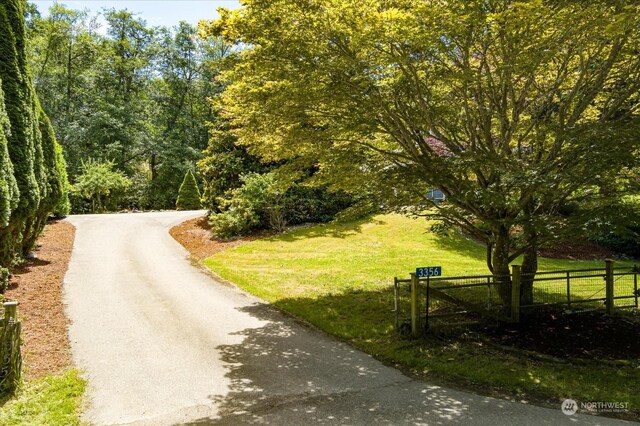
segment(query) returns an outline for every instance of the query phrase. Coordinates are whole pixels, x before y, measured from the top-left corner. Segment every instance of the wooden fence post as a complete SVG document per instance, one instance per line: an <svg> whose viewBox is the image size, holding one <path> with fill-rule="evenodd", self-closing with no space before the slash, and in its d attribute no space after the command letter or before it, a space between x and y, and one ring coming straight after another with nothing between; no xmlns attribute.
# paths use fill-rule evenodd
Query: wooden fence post
<svg viewBox="0 0 640 426"><path fill-rule="evenodd" d="M613 313L614 303L614 275L613 277L614 269L614 264L613 260L606 260L605 277L605 283L606 299L605 301L606 313L609 314Z"/></svg>
<svg viewBox="0 0 640 426"><path fill-rule="evenodd" d="M411 273L411 333L412 337L418 337L420 332L419 323L419 311L418 307L419 297L419 291L418 278L415 273Z"/></svg>
<svg viewBox="0 0 640 426"><path fill-rule="evenodd" d="M639 306L638 299L640 295L638 289L638 274L640 270L637 265L634 265L633 269L634 273L634 292L635 304L636 310Z"/></svg>
<svg viewBox="0 0 640 426"><path fill-rule="evenodd" d="M394 302L395 324L395 330L398 331L400 330L399 317L399 297L398 278L394 276Z"/></svg>
<svg viewBox="0 0 640 426"><path fill-rule="evenodd" d="M21 325L17 318L17 308L18 302L14 301L11 301L2 303L4 310L4 315L1 326L2 331L0 341L0 394L5 395L14 391L20 382L22 361L20 346L21 334Z"/></svg>
<svg viewBox="0 0 640 426"><path fill-rule="evenodd" d="M429 320L430 298L430 276L427 276L427 280L426 287L425 307L424 326L423 328L425 332L425 334L429 327Z"/></svg>
<svg viewBox="0 0 640 426"><path fill-rule="evenodd" d="M511 319L513 322L518 323L520 318L520 304L521 270L521 265L512 265L511 290Z"/></svg>
<svg viewBox="0 0 640 426"><path fill-rule="evenodd" d="M568 308L571 308L571 291L570 287L571 283L571 276L569 271L567 271L566 274L566 284L567 298L567 302Z"/></svg>
<svg viewBox="0 0 640 426"><path fill-rule="evenodd" d="M9 323L11 320L16 321L17 321L17 310L18 302L16 301L9 301L3 303L4 313L4 319L5 323Z"/></svg>

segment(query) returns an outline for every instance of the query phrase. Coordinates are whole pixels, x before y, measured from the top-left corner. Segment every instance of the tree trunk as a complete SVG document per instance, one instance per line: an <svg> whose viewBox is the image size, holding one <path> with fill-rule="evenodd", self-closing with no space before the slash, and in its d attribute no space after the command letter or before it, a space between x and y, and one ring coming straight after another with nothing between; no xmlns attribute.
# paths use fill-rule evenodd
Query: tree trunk
<svg viewBox="0 0 640 426"><path fill-rule="evenodd" d="M535 244L524 252L521 270L521 278L520 301L520 305L529 305L533 303L533 284L538 265L537 254L537 246Z"/></svg>
<svg viewBox="0 0 640 426"><path fill-rule="evenodd" d="M157 161L156 154L152 154L150 160L151 182L152 181L153 183L158 176L157 165Z"/></svg>
<svg viewBox="0 0 640 426"><path fill-rule="evenodd" d="M499 225L492 230L495 240L493 248L493 257L492 262L494 279L497 285L498 293L503 303L508 306L511 298L511 283L509 266L510 244L511 242L508 228L503 225Z"/></svg>
<svg viewBox="0 0 640 426"><path fill-rule="evenodd" d="M533 303L533 286L534 280L538 267L538 257L537 253L538 247L538 236L534 227L531 223L531 216L534 208L532 200L525 207L525 211L527 220L523 227L524 244L526 244L527 248L523 255L523 259L521 272L520 305L529 305Z"/></svg>
<svg viewBox="0 0 640 426"><path fill-rule="evenodd" d="M70 36L68 50L68 54L66 68L66 89L65 112L65 124L64 128L67 129L70 121L71 99L71 90L72 86L71 83L72 65L73 39L71 34Z"/></svg>

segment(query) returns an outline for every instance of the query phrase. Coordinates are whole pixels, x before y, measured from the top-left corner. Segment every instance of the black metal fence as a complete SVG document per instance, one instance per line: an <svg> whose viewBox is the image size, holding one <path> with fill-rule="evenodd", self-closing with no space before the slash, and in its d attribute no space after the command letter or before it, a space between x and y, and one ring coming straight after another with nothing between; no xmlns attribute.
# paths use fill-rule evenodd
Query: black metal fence
<svg viewBox="0 0 640 426"><path fill-rule="evenodd" d="M544 306L564 306L573 310L580 310L606 308L607 303L607 283L608 277L607 268L601 269L585 269L539 272L533 278L533 303L528 305L521 305L523 309ZM612 308L638 308L638 299L640 295L638 288L638 276L640 272L637 266L616 268L610 271ZM531 279L531 277L523 274L522 279Z"/></svg>
<svg viewBox="0 0 640 426"><path fill-rule="evenodd" d="M506 321L509 307L503 303L499 293L505 288L510 288L510 276L499 277L491 275L416 278L415 274L411 274L411 278L407 279L394 278L394 288L395 304L394 308L396 329L417 334L427 329L429 325L429 319L451 317L461 315L480 315Z"/></svg>
<svg viewBox="0 0 640 426"><path fill-rule="evenodd" d="M514 266L512 273L507 276L482 275L447 277L429 277L419 278L413 273L409 279L394 278L395 322L396 329L414 335L418 335L428 328L430 320L460 315L477 316L503 321L518 322L521 309L524 311L549 306L565 306L573 311L605 308L609 313L614 309L637 308L640 295L638 288L638 277L640 270L639 266L614 268L613 262L607 261L605 268L567 270L540 272L534 275L520 274L519 266ZM532 280L533 302L528 304L520 304L520 284ZM510 291L514 283L515 292Z"/></svg>

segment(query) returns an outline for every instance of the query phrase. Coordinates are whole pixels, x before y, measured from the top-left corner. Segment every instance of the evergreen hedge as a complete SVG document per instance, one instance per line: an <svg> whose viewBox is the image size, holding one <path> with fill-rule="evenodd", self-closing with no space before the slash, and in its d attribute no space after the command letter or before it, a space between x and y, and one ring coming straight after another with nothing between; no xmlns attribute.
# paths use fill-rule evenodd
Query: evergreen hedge
<svg viewBox="0 0 640 426"><path fill-rule="evenodd" d="M64 199L68 185L64 160L60 146L56 141L50 122L40 106L27 68L25 44L24 2L20 0L3 0L0 5L0 267L9 267L16 258L29 252L33 247L38 236L41 232L49 215Z"/></svg>
<svg viewBox="0 0 640 426"><path fill-rule="evenodd" d="M176 208L179 210L196 210L201 208L201 197L195 177L190 169L186 174L182 183L179 189L178 195L176 203Z"/></svg>

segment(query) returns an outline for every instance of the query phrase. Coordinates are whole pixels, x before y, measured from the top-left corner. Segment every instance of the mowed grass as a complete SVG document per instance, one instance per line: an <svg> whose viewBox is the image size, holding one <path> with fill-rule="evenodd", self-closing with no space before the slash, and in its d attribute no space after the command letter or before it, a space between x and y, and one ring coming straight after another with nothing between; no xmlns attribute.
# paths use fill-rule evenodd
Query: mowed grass
<svg viewBox="0 0 640 426"><path fill-rule="evenodd" d="M394 331L392 285L394 276L407 278L417 266L442 266L444 276L487 273L484 247L460 236L441 237L428 232L427 222L394 215L383 215L352 223L321 225L297 229L281 235L251 242L208 258L203 263L214 272L242 288L387 362L415 375L484 392L547 401L553 405L568 397L581 401L630 401L631 411L640 412L640 368L583 363L572 365L542 361L502 351L473 340L428 339L411 341L398 336ZM603 268L605 262L540 259L540 270L584 268Z"/></svg>
<svg viewBox="0 0 640 426"><path fill-rule="evenodd" d="M82 398L86 384L76 370L70 370L60 375L51 375L35 381L25 383L15 396L0 403L0 425L7 426L17 426L56 425L73 426L82 424L79 418Z"/></svg>
<svg viewBox="0 0 640 426"><path fill-rule="evenodd" d="M394 277L406 278L418 266L443 266L443 276L455 276L473 274L487 274L485 247L458 235L447 237L439 236L429 232L426 221L395 215L385 215L353 223L320 225L296 230L282 235L252 242L218 254L204 261L205 265L269 301L279 300L284 296L301 295L308 297L347 291L388 289ZM578 268L604 268L604 261L580 261L549 259L542 258L539 267L539 271Z"/></svg>

